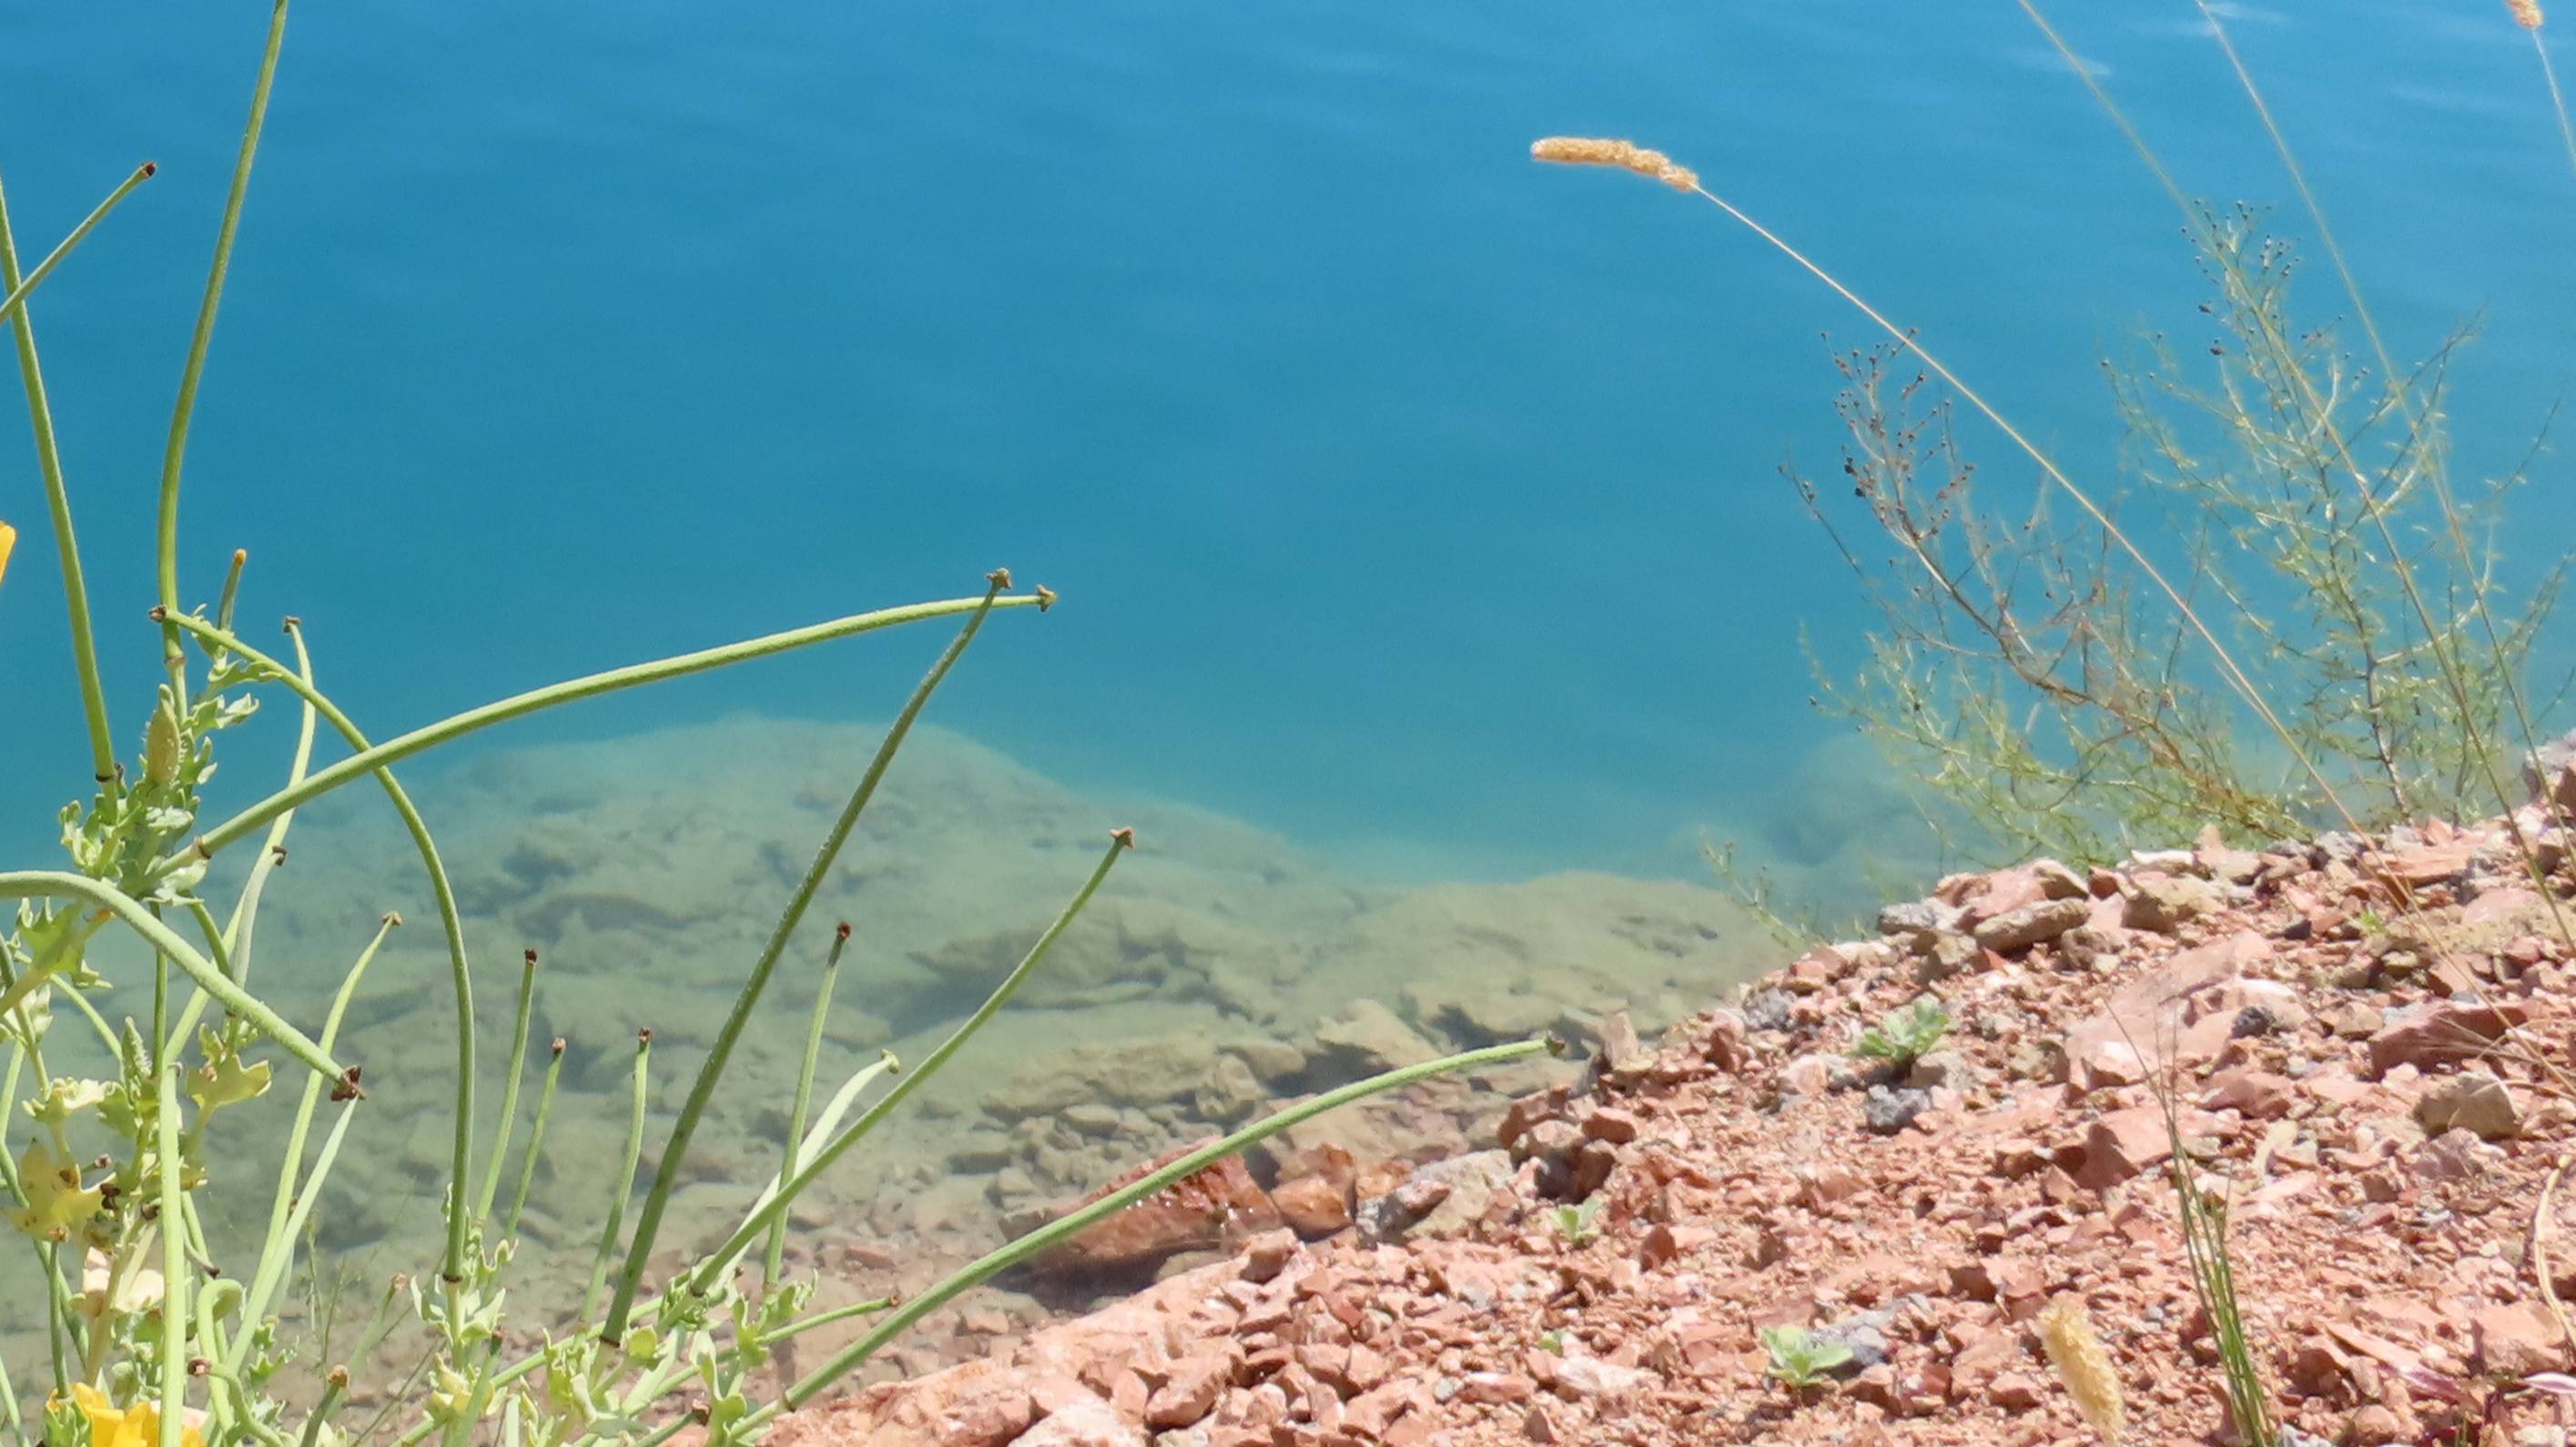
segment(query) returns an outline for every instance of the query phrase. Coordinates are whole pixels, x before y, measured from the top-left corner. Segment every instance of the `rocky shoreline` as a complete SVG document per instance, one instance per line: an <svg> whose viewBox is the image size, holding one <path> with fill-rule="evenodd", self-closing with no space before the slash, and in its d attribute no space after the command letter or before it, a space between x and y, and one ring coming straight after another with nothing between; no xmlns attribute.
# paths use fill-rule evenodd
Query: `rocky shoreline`
<svg viewBox="0 0 2576 1447"><path fill-rule="evenodd" d="M2054 1302L2084 1307L2121 1385L2129 1442L2231 1442L2212 1336L2185 1264L2169 1156L2177 1134L2200 1190L2229 1203L2230 1254L2257 1365L2298 1442L2446 1442L2466 1396L2569 1366L2570 1337L2554 1302L2576 1288L2562 1201L2542 1199L2576 1133L2567 1068L2576 971L2558 916L2576 921L2567 839L2547 809L2510 821L2542 850L2548 893L2534 887L2503 819L2245 851L2208 843L2082 874L2051 863L1944 879L1931 897L1884 911L1877 938L1818 948L1643 1048L1610 1020L1581 1079L1517 1098L1477 1151L1410 1168L1291 1148L1266 1194L1247 1176L1218 1192L1253 1231L1231 1256L1184 1270L1093 1315L1028 1331L988 1319L980 1359L862 1391L784 1422L777 1442L1069 1447L1460 1443L2070 1443L2096 1440L2044 1356L2033 1325ZM1852 1055L1860 1033L1929 991L1944 1003L1950 1035L1902 1072ZM1769 1379L1762 1330L1794 1326L1849 1349L1829 1383L1795 1392ZM2535 1392L2513 1402L2509 1442L2563 1445L2567 1407ZM2550 780L2576 806L2576 778Z"/></svg>

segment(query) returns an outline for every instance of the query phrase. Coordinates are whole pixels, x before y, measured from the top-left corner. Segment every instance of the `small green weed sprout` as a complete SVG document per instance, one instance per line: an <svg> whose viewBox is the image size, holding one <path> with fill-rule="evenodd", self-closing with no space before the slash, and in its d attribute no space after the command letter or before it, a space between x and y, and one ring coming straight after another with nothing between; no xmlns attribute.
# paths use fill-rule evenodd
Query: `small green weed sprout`
<svg viewBox="0 0 2576 1447"><path fill-rule="evenodd" d="M1758 1335L1769 1357L1767 1375L1794 1391L1807 1391L1825 1382L1832 1371L1852 1360L1853 1352L1846 1343L1818 1337L1805 1328L1789 1326L1763 1328Z"/></svg>
<svg viewBox="0 0 2576 1447"><path fill-rule="evenodd" d="M1951 1015L1937 998L1927 993L1907 1005L1883 1016L1880 1025L1864 1030L1850 1051L1856 1057L1886 1061L1899 1074L1911 1068L1916 1061L1935 1050L1952 1026Z"/></svg>
<svg viewBox="0 0 2576 1447"><path fill-rule="evenodd" d="M1594 1224L1602 1205L1602 1199L1596 1196L1579 1204L1555 1207L1548 1214L1549 1221L1570 1244L1579 1247L1587 1244L1596 1238L1598 1233Z"/></svg>
<svg viewBox="0 0 2576 1447"><path fill-rule="evenodd" d="M1565 1353L1566 1339L1563 1329L1556 1329L1545 1333L1539 1337L1537 1344L1540 1348L1552 1354L1561 1356Z"/></svg>

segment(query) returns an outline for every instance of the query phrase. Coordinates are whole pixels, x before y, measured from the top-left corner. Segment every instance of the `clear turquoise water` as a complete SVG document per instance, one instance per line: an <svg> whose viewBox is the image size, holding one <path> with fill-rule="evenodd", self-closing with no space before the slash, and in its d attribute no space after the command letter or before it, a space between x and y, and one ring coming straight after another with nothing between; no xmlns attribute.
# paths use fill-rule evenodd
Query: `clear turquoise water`
<svg viewBox="0 0 2576 1447"><path fill-rule="evenodd" d="M560 676L912 598L966 593L998 562L1065 595L1056 615L1000 619L932 711L941 729L910 754L815 915L864 921L826 1071L926 1043L1031 937L1113 821L1137 819L1156 848L1121 873L1054 979L1007 1012L924 1118L813 1207L930 1269L983 1249L998 1219L1210 1126L1191 1089L1223 1041L1305 1042L1363 992L1453 1048L1633 1006L1647 1026L1708 1001L1769 949L1707 891L1572 876L1517 889L1398 891L1398 882L1591 869L1698 880L1703 826L1850 904L1865 860L1920 863L1899 806L1815 713L1802 639L1847 670L1865 617L1776 468L1835 455L1825 342L1867 340L1856 318L1706 207L1631 178L1534 167L1528 141L1551 132L1627 135L1668 149L1910 323L2087 478L2117 458L2096 359L2146 328L2193 350L2200 284L2163 198L2013 5L1536 4L522 6L298 7L189 457L187 587L209 596L233 546L254 554L243 617L303 616L327 686L379 735ZM866 742L945 634L867 639L514 725L413 778L466 894L487 1043L506 1033L511 960L533 943L550 959L539 1029L580 1040L532 1239L586 1266L585 1212L614 1175L628 1030L663 1031L662 1119ZM259 6L162 8L140 23L65 5L0 16L0 158L24 249L40 251L142 157L164 169L43 291L36 309L127 743L154 679L148 530L164 425L261 37ZM2507 467L2570 380L2576 204L2526 40L2495 3L2227 8L2401 354L2483 312L2485 336L2454 370L2461 476ZM444 954L421 928L389 947L355 1026L384 1124L325 1238L363 1273L420 1263L446 1144ZM0 841L12 861L53 862L52 813L86 774L40 493L13 401L0 412L0 515L24 532L0 601ZM2191 6L2160 1L2059 16L2191 189L2290 208L2284 180ZM427 916L418 877L376 801L355 798L300 825L291 887L271 892L258 976L309 1005L388 906ZM748 1103L701 1135L702 1190L675 1236L723 1226L767 1164L803 997L788 990L745 1044ZM1125 1113L1116 1146L1023 1152L999 1175L982 1091L1093 1075ZM2567 472L2546 455L2511 544L2526 568L2566 551ZM276 775L290 730L283 709L226 743L228 806ZM1494 1103L1462 1090L1373 1141L1439 1148ZM1320 1053L1286 1093L1353 1073ZM2312 277L2309 320L2340 310Z"/></svg>
<svg viewBox="0 0 2576 1447"><path fill-rule="evenodd" d="M2111 458L2095 355L2145 324L2188 330L2196 281L2160 196L2013 6L1646 4L1619 13L1527 4L1114 4L307 8L295 18L191 455L188 579L206 594L233 545L255 554L246 616L304 615L337 693L381 730L565 673L888 602L966 591L995 562L1062 591L1064 611L1001 629L938 708L942 720L1056 777L1185 797L1397 871L1486 875L1577 864L1688 873L1698 826L1779 838L1816 788L1791 771L1833 728L1809 714L1800 627L1843 664L1860 621L1839 570L1773 470L1786 452L1831 457L1821 330L1859 338L1856 321L1705 207L1619 177L1540 171L1524 151L1543 132L1626 134L1669 149L1913 323L2073 461ZM2469 467L2506 458L2567 381L2576 205L2527 46L2496 3L2228 9L2404 352L2487 310L2456 404ZM130 697L148 684L143 548L161 432L260 37L252 10L190 7L123 24L76 7L21 7L0 25L0 154L25 243L38 250L142 156L165 170L45 292L38 313L109 639ZM2285 202L2284 183L2189 5L2070 8L2059 18L2194 189ZM35 475L15 421L1 429L0 512L28 531L2 605L9 818L42 817L83 770L64 679ZM812 718L883 714L937 641L925 635L842 647L521 727L519 741L601 736L743 708ZM2571 496L2549 479L2533 516Z"/></svg>

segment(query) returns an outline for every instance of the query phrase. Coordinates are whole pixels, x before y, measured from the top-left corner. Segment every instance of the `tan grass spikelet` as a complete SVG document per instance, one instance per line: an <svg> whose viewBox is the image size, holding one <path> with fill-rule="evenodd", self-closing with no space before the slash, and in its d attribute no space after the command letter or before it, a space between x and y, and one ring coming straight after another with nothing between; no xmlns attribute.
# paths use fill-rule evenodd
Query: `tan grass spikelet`
<svg viewBox="0 0 2576 1447"><path fill-rule="evenodd" d="M2043 1310L2035 1322L2047 1355L2082 1416L2109 1447L2119 1447L2125 1425L2125 1408L2118 1377L2080 1299L2062 1295Z"/></svg>
<svg viewBox="0 0 2576 1447"><path fill-rule="evenodd" d="M2516 23L2529 30L2537 30L2543 25L2543 13L2538 0L2506 0L2507 7Z"/></svg>
<svg viewBox="0 0 2576 1447"><path fill-rule="evenodd" d="M1555 136L1534 141L1530 151L1535 160L1555 163L1617 167L1658 180L1678 190L1689 191L1696 188L1699 180L1693 171L1680 165L1664 153L1620 139Z"/></svg>

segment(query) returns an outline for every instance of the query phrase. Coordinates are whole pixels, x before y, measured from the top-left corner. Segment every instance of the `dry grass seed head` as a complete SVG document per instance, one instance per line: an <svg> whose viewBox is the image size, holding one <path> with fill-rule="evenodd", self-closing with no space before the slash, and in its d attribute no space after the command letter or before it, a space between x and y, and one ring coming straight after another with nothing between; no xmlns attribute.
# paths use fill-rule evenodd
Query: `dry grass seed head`
<svg viewBox="0 0 2576 1447"><path fill-rule="evenodd" d="M2119 1447L2125 1424L2125 1408L2118 1377L2082 1303L2073 1297L2060 1297L2043 1310L2036 1323L2047 1357L2085 1420L2109 1447Z"/></svg>
<svg viewBox="0 0 2576 1447"><path fill-rule="evenodd" d="M2527 29L2536 30L2543 25L2543 13L2538 0L2506 0L2507 7L2516 23Z"/></svg>
<svg viewBox="0 0 2576 1447"><path fill-rule="evenodd" d="M1608 166L1627 170L1662 182L1680 191L1694 190L1699 182L1696 174L1660 151L1642 147L1623 139L1556 136L1534 141L1530 151L1535 160L1567 164Z"/></svg>

